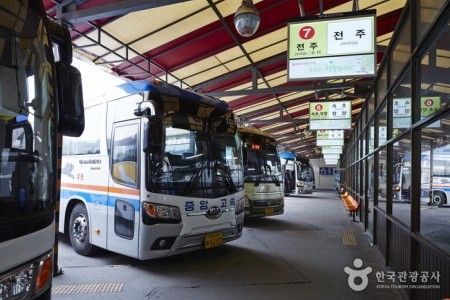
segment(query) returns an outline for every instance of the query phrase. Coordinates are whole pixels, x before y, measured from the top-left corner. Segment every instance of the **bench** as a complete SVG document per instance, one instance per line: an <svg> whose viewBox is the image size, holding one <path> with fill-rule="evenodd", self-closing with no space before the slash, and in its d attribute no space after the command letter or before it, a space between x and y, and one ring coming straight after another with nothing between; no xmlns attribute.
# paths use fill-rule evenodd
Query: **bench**
<svg viewBox="0 0 450 300"><path fill-rule="evenodd" d="M353 218L353 222L356 222L355 217L356 216L359 209L359 202L357 201L350 195L346 192L341 194L341 197L343 201L344 205L346 209L350 214Z"/></svg>

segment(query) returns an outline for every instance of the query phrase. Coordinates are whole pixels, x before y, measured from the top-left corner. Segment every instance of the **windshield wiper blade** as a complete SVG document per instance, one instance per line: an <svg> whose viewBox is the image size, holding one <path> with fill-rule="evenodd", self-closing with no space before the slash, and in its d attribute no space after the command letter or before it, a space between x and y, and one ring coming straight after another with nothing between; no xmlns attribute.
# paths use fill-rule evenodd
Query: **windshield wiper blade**
<svg viewBox="0 0 450 300"><path fill-rule="evenodd" d="M280 186L280 182L276 175L275 174L271 174L271 178L272 177L274 181L276 186Z"/></svg>
<svg viewBox="0 0 450 300"><path fill-rule="evenodd" d="M220 162L217 162L216 164L217 168L222 172L220 172L223 179L224 179L225 183L228 188L230 193L236 193L237 191L236 185L233 182L230 170L228 166Z"/></svg>
<svg viewBox="0 0 450 300"><path fill-rule="evenodd" d="M183 193L185 196L190 194L193 188L199 180L202 175L207 163L207 159L203 156L203 158L198 169L197 169L195 173L190 179L188 185Z"/></svg>

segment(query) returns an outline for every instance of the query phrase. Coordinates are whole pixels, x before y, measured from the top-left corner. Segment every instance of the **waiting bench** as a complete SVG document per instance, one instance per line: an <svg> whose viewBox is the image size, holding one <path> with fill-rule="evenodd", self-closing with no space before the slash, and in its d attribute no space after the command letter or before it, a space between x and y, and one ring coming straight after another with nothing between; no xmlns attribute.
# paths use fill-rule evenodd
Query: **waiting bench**
<svg viewBox="0 0 450 300"><path fill-rule="evenodd" d="M354 197L350 195L346 192L340 194L343 202L346 209L350 214L353 218L353 222L356 222L355 218L359 209L359 202L353 198Z"/></svg>

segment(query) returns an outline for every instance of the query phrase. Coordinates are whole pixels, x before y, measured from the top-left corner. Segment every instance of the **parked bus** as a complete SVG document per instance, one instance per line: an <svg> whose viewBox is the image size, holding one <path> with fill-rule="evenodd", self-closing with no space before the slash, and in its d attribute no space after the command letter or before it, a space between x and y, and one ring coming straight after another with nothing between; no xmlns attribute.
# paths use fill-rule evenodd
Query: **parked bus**
<svg viewBox="0 0 450 300"><path fill-rule="evenodd" d="M257 217L269 216L283 214L284 210L284 201L283 180L279 155L276 140L270 135L262 131L245 127L238 127L239 135L242 141L244 172L245 200L245 219Z"/></svg>
<svg viewBox="0 0 450 300"><path fill-rule="evenodd" d="M422 153L422 162L421 185L422 197L430 198L428 204L441 207L449 203L447 199L450 199L450 150L448 146L447 148L434 149L432 153L432 160L430 160L430 153ZM430 177L430 169L432 171Z"/></svg>
<svg viewBox="0 0 450 300"><path fill-rule="evenodd" d="M16 1L0 1L0 189L0 299L50 299L54 263L53 258L53 249L55 241L55 205L57 201L58 155L58 134L80 135L84 127L80 73L71 64L72 57L71 38L67 29L48 20L41 1L32 0ZM59 45L60 60L56 64L52 49L52 42Z"/></svg>
<svg viewBox="0 0 450 300"><path fill-rule="evenodd" d="M450 149L438 149L428 152L421 153L421 198L427 199L427 203L431 205L442 206L447 203L450 196ZM411 167L410 158L405 159L401 153L394 152L394 163L392 189L393 191L393 200L406 201L410 201L411 197ZM383 188L379 188L381 198L387 196ZM386 169L385 164L380 164L380 172ZM430 161L430 155L432 158Z"/></svg>
<svg viewBox="0 0 450 300"><path fill-rule="evenodd" d="M282 168L284 173L285 179L285 193L289 194L293 192L296 194L312 194L315 187L315 178L313 169L308 158L303 156L299 156L289 152L281 152L280 155L282 164Z"/></svg>
<svg viewBox="0 0 450 300"><path fill-rule="evenodd" d="M74 250L81 255L90 255L97 247L142 260L174 255L196 250L212 248L241 237L244 219L244 192L241 142L237 134L237 124L233 113L225 102L160 82L136 81L117 86L102 103L86 108L86 131L79 139L66 139L63 146L60 231L68 234Z"/></svg>

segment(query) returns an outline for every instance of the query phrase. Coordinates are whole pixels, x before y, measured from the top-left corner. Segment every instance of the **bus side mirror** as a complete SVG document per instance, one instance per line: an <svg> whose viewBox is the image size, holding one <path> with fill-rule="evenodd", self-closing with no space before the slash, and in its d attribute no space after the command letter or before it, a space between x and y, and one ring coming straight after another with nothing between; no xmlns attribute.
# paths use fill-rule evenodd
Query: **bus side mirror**
<svg viewBox="0 0 450 300"><path fill-rule="evenodd" d="M145 126L144 141L144 151L151 153L157 153L163 151L163 140L164 136L163 131L163 124L162 120L156 117L148 117L148 126Z"/></svg>
<svg viewBox="0 0 450 300"><path fill-rule="evenodd" d="M59 114L58 123L58 130L59 134L75 137L79 137L83 133L85 125L84 110L81 74L78 69L63 61L56 62L57 85L58 101L58 110Z"/></svg>

